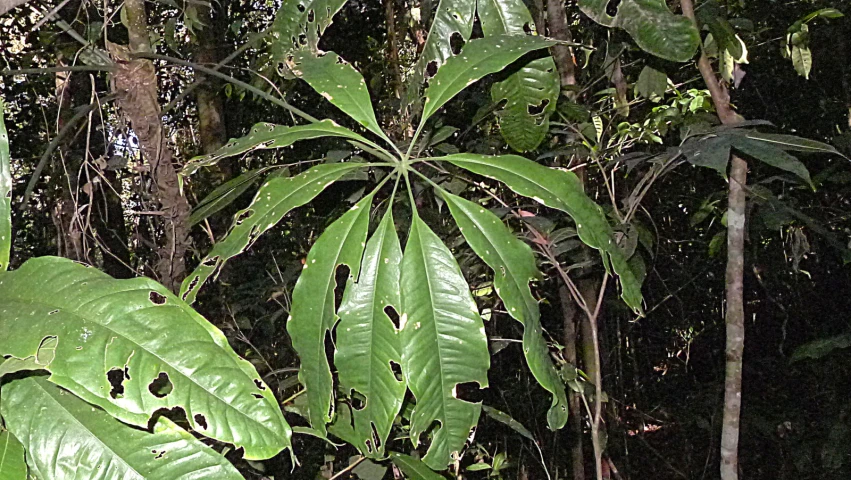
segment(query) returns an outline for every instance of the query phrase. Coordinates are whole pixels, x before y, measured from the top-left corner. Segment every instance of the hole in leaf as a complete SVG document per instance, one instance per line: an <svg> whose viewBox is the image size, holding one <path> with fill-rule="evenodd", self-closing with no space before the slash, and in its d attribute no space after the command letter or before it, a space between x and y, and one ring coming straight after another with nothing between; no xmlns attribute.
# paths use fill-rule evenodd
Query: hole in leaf
<svg viewBox="0 0 851 480"><path fill-rule="evenodd" d="M533 32L532 31L530 24L528 22L524 23L524 24L522 28L527 35L529 35Z"/></svg>
<svg viewBox="0 0 851 480"><path fill-rule="evenodd" d="M237 216L236 223L238 225L240 224L251 217L254 213L254 211L250 209L249 209L242 212Z"/></svg>
<svg viewBox="0 0 851 480"><path fill-rule="evenodd" d="M366 397L362 394L356 391L352 391L351 396L351 404L353 409L359 411L363 410L366 406Z"/></svg>
<svg viewBox="0 0 851 480"><path fill-rule="evenodd" d="M219 258L219 256L215 256L210 258L203 261L202 265L206 267L215 267L218 262Z"/></svg>
<svg viewBox="0 0 851 480"><path fill-rule="evenodd" d="M394 375L396 378L396 380L400 382L404 380L400 364L396 362L392 361L389 362L392 371Z"/></svg>
<svg viewBox="0 0 851 480"><path fill-rule="evenodd" d="M206 418L201 414L195 414L193 418L198 426L205 430L208 428L208 423L207 425Z"/></svg>
<svg viewBox="0 0 851 480"><path fill-rule="evenodd" d="M438 68L438 64L436 61L432 61L427 64L426 71L426 78L428 78L433 77L437 72Z"/></svg>
<svg viewBox="0 0 851 480"><path fill-rule="evenodd" d="M619 7L621 0L609 0L608 4L606 6L606 12L609 16L613 17L617 15Z"/></svg>
<svg viewBox="0 0 851 480"><path fill-rule="evenodd" d="M400 319L398 314L392 306L389 305L384 308L384 312L388 317L398 331L400 328Z"/></svg>
<svg viewBox="0 0 851 480"><path fill-rule="evenodd" d="M366 441L365 439L365 444L367 451L367 453L373 453L374 451L373 444L371 440L367 439Z"/></svg>
<svg viewBox="0 0 851 480"><path fill-rule="evenodd" d="M377 450L381 448L381 440L374 422L370 422L370 425L372 434L372 438L374 442L375 446Z"/></svg>
<svg viewBox="0 0 851 480"><path fill-rule="evenodd" d="M117 368L113 368L106 373L109 382L111 386L110 395L111 399L115 399L123 397L124 391L123 382L130 377L129 376L126 369Z"/></svg>
<svg viewBox="0 0 851 480"><path fill-rule="evenodd" d="M312 9L308 12L307 16L307 20L309 23L313 23L315 19L315 13L313 9Z"/></svg>
<svg viewBox="0 0 851 480"><path fill-rule="evenodd" d="M153 459L157 460L162 458L166 452L165 450L161 450L159 451L155 450L151 450L151 453L155 455L155 458Z"/></svg>
<svg viewBox="0 0 851 480"><path fill-rule="evenodd" d="M257 388L262 391L266 390L266 388L262 381L258 379L253 379L254 383Z"/></svg>
<svg viewBox="0 0 851 480"><path fill-rule="evenodd" d="M149 295L149 300L153 303L157 305L162 305L166 303L166 297L163 295L155 291L151 291Z"/></svg>
<svg viewBox="0 0 851 480"><path fill-rule="evenodd" d="M465 42L461 34L455 31L450 37L450 45L453 55L458 55L461 51L465 43Z"/></svg>
<svg viewBox="0 0 851 480"><path fill-rule="evenodd" d="M158 398L165 398L173 389L173 385L165 372L161 372L149 385L148 388L151 394Z"/></svg>
<svg viewBox="0 0 851 480"><path fill-rule="evenodd" d="M303 33L299 35L297 40L298 44L303 45L307 44L307 41L306 34Z"/></svg>
<svg viewBox="0 0 851 480"><path fill-rule="evenodd" d="M540 105L528 105L527 110L530 115L537 115L541 114L549 103L549 99L543 99Z"/></svg>
<svg viewBox="0 0 851 480"><path fill-rule="evenodd" d="M200 279L200 276L197 275L193 277L193 278L190 282L188 287L185 293L183 294L182 299L185 300L188 296L196 287L197 286Z"/></svg>
<svg viewBox="0 0 851 480"><path fill-rule="evenodd" d="M338 311L342 300L344 291L350 275L350 269L345 265L340 265L335 271L336 286L334 291L335 311Z"/></svg>
<svg viewBox="0 0 851 480"><path fill-rule="evenodd" d="M53 315L60 312L60 310L58 309L56 309L51 311L47 314L49 315Z"/></svg>
<svg viewBox="0 0 851 480"><path fill-rule="evenodd" d="M257 399L263 399L263 395L255 393L252 393L252 396Z"/></svg>
<svg viewBox="0 0 851 480"><path fill-rule="evenodd" d="M484 391L477 382L466 382L464 383L460 383L455 386L454 393L455 398L469 402L474 403L482 401L484 396Z"/></svg>

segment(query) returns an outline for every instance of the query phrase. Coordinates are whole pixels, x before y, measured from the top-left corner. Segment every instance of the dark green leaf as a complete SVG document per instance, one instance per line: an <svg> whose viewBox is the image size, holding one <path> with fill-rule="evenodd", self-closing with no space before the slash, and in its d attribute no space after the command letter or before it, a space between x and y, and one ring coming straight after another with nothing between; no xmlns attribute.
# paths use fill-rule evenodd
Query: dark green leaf
<svg viewBox="0 0 851 480"><path fill-rule="evenodd" d="M826 356L832 353L836 350L843 349L851 347L851 333L846 333L809 342L802 345L795 350L790 360L792 363L807 359L813 359L817 360Z"/></svg>
<svg viewBox="0 0 851 480"><path fill-rule="evenodd" d="M578 4L581 10L595 21L605 26L622 28L630 34L640 48L652 54L671 61L686 62L693 57L699 45L698 31L691 20L685 17L672 14L663 0L623 0L617 4L617 10L614 16L608 15L610 0L579 0Z"/></svg>
<svg viewBox="0 0 851 480"><path fill-rule="evenodd" d="M394 464L411 480L445 480L445 478L432 470L421 460L408 455L395 452L390 452L389 456Z"/></svg>
<svg viewBox="0 0 851 480"><path fill-rule="evenodd" d="M357 278L367 234L370 208L374 193L363 199L328 227L312 247L305 261L304 268L293 290L291 311L287 324L287 330L301 362L299 379L306 389L309 419L312 427L322 434L326 432L326 425L332 418L333 383L325 347L326 334L332 330L338 319L335 309L335 277L338 266L347 265L350 278Z"/></svg>
<svg viewBox="0 0 851 480"><path fill-rule="evenodd" d="M757 140L771 144L776 147L788 151L795 151L811 153L830 153L839 155L839 152L831 145L810 139L792 135L778 134L769 134L757 132L748 132L744 135L748 138Z"/></svg>
<svg viewBox="0 0 851 480"><path fill-rule="evenodd" d="M4 480L27 480L27 467L25 461L25 454L23 445L7 430L0 430L0 477Z"/></svg>
<svg viewBox="0 0 851 480"><path fill-rule="evenodd" d="M764 141L737 136L731 138L733 147L743 153L774 167L790 172L801 178L809 185L814 188L808 171L804 165L795 157L780 149Z"/></svg>
<svg viewBox="0 0 851 480"><path fill-rule="evenodd" d="M252 170L244 173L226 182L215 189L194 207L190 216L189 221L190 225L195 225L229 205L246 191L250 187L254 184L261 174L268 170L269 167Z"/></svg>
<svg viewBox="0 0 851 480"><path fill-rule="evenodd" d="M645 66L640 73L635 87L637 93L645 98L650 99L657 97L662 98L666 93L668 85L668 78L666 74L649 66Z"/></svg>
<svg viewBox="0 0 851 480"><path fill-rule="evenodd" d="M21 441L28 453L27 458L32 475L44 480L63 480L73 478L84 478L88 480L177 480L210 479L235 480L243 478L226 459L165 417L161 415L154 424L152 433L123 424L102 410L91 405L40 377L31 377L15 380L3 386L0 411L9 429ZM2 476L4 480L13 478Z"/></svg>
<svg viewBox="0 0 851 480"><path fill-rule="evenodd" d="M11 208L12 180L10 164L9 138L5 127L4 118L5 104L0 98L0 272L4 271L8 268L9 262L12 237L11 224Z"/></svg>
<svg viewBox="0 0 851 480"><path fill-rule="evenodd" d="M710 257L714 257L718 255L725 244L727 238L726 231L722 230L715 234L710 241L708 248L708 254Z"/></svg>
<svg viewBox="0 0 851 480"><path fill-rule="evenodd" d="M432 469L439 470L447 467L453 455L463 449L471 430L477 423L481 407L481 403L470 403L456 397L457 384L478 383L482 389L488 386L487 372L490 360L483 323L464 277L454 257L438 236L415 213L401 266L401 286L402 312L400 320L402 344L402 369L416 402L411 418L410 437L416 446L423 433L430 430L432 437L431 444L423 461Z"/></svg>
<svg viewBox="0 0 851 480"><path fill-rule="evenodd" d="M519 434L535 443L537 442L530 431L518 421L509 415L501 411L483 404L483 409L486 414L495 420L506 425Z"/></svg>
<svg viewBox="0 0 851 480"><path fill-rule="evenodd" d="M727 177L727 167L730 159L731 141L730 136L718 136L705 139L701 139L686 156L686 160L693 165L703 167L710 168L715 170L726 179Z"/></svg>

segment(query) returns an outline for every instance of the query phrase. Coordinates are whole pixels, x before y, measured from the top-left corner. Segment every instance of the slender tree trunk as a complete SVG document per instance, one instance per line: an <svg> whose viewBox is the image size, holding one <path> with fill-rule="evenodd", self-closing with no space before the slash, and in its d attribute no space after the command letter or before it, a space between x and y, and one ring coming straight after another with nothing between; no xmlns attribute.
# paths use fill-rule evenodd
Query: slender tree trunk
<svg viewBox="0 0 851 480"><path fill-rule="evenodd" d="M583 445L581 400L579 395L570 388L568 394L568 404L570 420L569 443L570 443L572 475L573 480L585 480ZM563 343L565 347L565 360L572 365L577 365L577 353L576 344L578 339L576 324L578 310L570 295L567 287L563 284L559 289L559 296L563 314L564 332Z"/></svg>
<svg viewBox="0 0 851 480"><path fill-rule="evenodd" d="M402 95L402 84L401 71L399 57L397 32L396 23L396 0L384 0L386 28L387 28L388 54L388 63L390 71L391 83L393 91L397 99L401 99Z"/></svg>
<svg viewBox="0 0 851 480"><path fill-rule="evenodd" d="M197 71L200 83L195 91L199 120L199 136L202 153L207 154L217 150L227 142L224 104L221 94L221 81ZM215 16L211 7L199 6L199 20L206 25L198 34L198 49L195 62L204 65L215 64L221 61L218 48L220 38L224 33L224 27L221 20L223 16L221 11ZM223 176L229 179L232 175L230 162L222 161L217 164Z"/></svg>
<svg viewBox="0 0 851 480"><path fill-rule="evenodd" d="M725 391L720 454L721 458L720 472L722 480L738 480L738 446L740 434L740 416L742 392L742 370L744 346L744 310L743 287L745 218L746 195L745 190L748 166L745 160L734 154L731 158L728 193L727 232L726 305ZM725 125L735 124L744 120L731 108L729 94L725 83L718 79L706 54L702 52L698 61L698 68L709 90L720 120ZM695 17L692 0L681 0L683 14L694 21Z"/></svg>
<svg viewBox="0 0 851 480"><path fill-rule="evenodd" d="M547 32L549 36L557 40L568 41L573 41L568 26L564 0L546 0L547 22ZM560 77L562 89L567 86L576 85L576 67L573 61L573 57L569 46L561 44L552 47L551 51L555 61Z"/></svg>

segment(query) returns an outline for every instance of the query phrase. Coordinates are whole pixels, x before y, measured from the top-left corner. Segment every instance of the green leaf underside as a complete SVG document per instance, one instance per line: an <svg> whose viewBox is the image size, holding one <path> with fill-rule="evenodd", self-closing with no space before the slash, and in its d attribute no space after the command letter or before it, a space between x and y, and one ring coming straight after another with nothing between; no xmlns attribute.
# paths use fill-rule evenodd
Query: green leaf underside
<svg viewBox="0 0 851 480"><path fill-rule="evenodd" d="M477 424L481 408L481 403L471 403L457 398L455 393L457 384L476 382L482 389L488 386L487 373L490 362L484 326L467 284L454 257L438 236L431 231L418 215L414 215L401 266L401 286L402 312L400 321L402 342L402 368L410 389L416 398L416 405L411 415L410 437L416 446L419 442L420 436L438 422L432 431L432 442L423 460L433 470L441 470L449 464L453 455L463 448L473 426Z"/></svg>
<svg viewBox="0 0 851 480"><path fill-rule="evenodd" d="M548 207L563 211L574 219L580 239L586 244L600 251L603 255L604 265L610 261L615 272L619 276L621 287L621 296L627 305L637 312L641 312L641 282L630 269L625 256L613 239L613 231L600 207L585 194L578 178L571 172L559 169L549 168L519 156L512 155L489 156L473 154L455 154L439 158L467 170L504 183L515 193L528 197Z"/></svg>
<svg viewBox="0 0 851 480"><path fill-rule="evenodd" d="M808 171L802 162L795 157L783 150L763 141L755 140L740 136L731 136L731 141L733 148L764 163L794 174L802 179L809 185L813 185Z"/></svg>
<svg viewBox="0 0 851 480"><path fill-rule="evenodd" d="M5 105L1 98L0 100L0 271L7 270L9 262L12 236L11 223L11 208L12 180L10 162L9 140L4 121L4 113Z"/></svg>
<svg viewBox="0 0 851 480"><path fill-rule="evenodd" d="M91 405L40 377L30 377L15 380L3 386L0 410L10 430L21 440L28 452L27 457L32 474L43 480L78 478L90 480L171 480L212 479L233 480L244 479L226 459L165 417L158 418L151 433L121 423L102 410ZM3 476L4 480L14 478Z"/></svg>
<svg viewBox="0 0 851 480"><path fill-rule="evenodd" d="M491 89L492 101L498 104L503 100L507 100L502 109L497 112L501 134L508 144L515 150L522 152L534 150L543 140L549 128L549 118L555 109L560 89L560 80L551 55L530 62L504 80L493 85ZM480 0L477 5L478 15L481 21L483 33L486 37L496 35L525 35L525 29L532 29L534 25L531 15L522 0Z"/></svg>
<svg viewBox="0 0 851 480"><path fill-rule="evenodd" d="M288 0L281 3L270 31L270 51L275 61L282 61L291 51L306 48L317 51L319 38L327 27L331 25L334 16L345 4L347 0Z"/></svg>
<svg viewBox="0 0 851 480"><path fill-rule="evenodd" d="M240 154L253 150L279 148L290 146L297 141L325 137L343 137L362 142L370 143L364 137L344 127L340 126L333 121L327 119L315 123L292 126L276 125L268 123L259 123L252 127L250 133L237 139L232 139L220 149L210 154L193 158L185 166L181 174L188 177L200 168L214 165L221 159Z"/></svg>
<svg viewBox="0 0 851 480"><path fill-rule="evenodd" d="M401 367L401 346L400 337L392 321L384 311L389 306L397 312L401 311L400 284L400 268L402 252L392 216L392 212L390 208L367 243L357 283L350 279L338 312L340 319L337 329L337 350L334 357L341 389L349 394L353 391L362 396L363 409L352 411L355 439L352 443L366 455L377 458L383 456L384 446L395 418L401 407L406 389L406 383L397 379L391 367L391 362ZM373 424L377 435L374 439Z"/></svg>
<svg viewBox="0 0 851 480"><path fill-rule="evenodd" d="M533 252L529 246L513 235L496 215L481 206L457 196L442 191L441 196L446 202L454 219L466 241L474 251L494 272L494 289L504 303L509 314L524 325L523 351L530 370L542 387L553 394L552 404L548 413L548 426L555 431L564 426L568 418L567 399L563 383L554 367L543 335L538 304L531 291L528 283L539 275Z"/></svg>
<svg viewBox="0 0 851 480"><path fill-rule="evenodd" d="M215 245L193 272L183 281L179 295L189 303L194 302L197 292L210 276L217 272L227 260L245 251L260 235L276 225L288 212L309 202L330 185L347 173L359 168L363 168L363 165L351 163L320 164L294 177L271 177L260 188L252 202L247 208L237 213L234 218L234 223L227 235Z"/></svg>
<svg viewBox="0 0 851 480"><path fill-rule="evenodd" d="M421 124L458 93L468 86L486 75L500 71L526 53L554 45L557 42L537 36L496 35L491 37L473 40L467 43L459 54L448 59L445 63L429 81L429 85L425 92L425 102L423 110Z"/></svg>
<svg viewBox="0 0 851 480"><path fill-rule="evenodd" d="M445 478L427 467L421 460L411 456L395 452L390 452L389 456L393 463L411 480L445 480Z"/></svg>
<svg viewBox="0 0 851 480"><path fill-rule="evenodd" d="M194 207L189 219L190 225L195 225L224 208L240 196L257 181L261 174L268 170L268 168L261 168L246 172L232 179L217 187Z"/></svg>
<svg viewBox="0 0 851 480"><path fill-rule="evenodd" d="M367 86L361 74L355 70L353 66L345 61L332 51L320 56L303 52L294 55L292 70L295 75L303 79L318 93L353 119L372 132L383 138L387 138L376 119Z"/></svg>
<svg viewBox="0 0 851 480"><path fill-rule="evenodd" d="M27 480L27 467L25 461L24 446L8 431L4 430L0 430L0 479L7 480Z"/></svg>
<svg viewBox="0 0 851 480"><path fill-rule="evenodd" d="M730 157L731 148L729 136L720 136L699 141L699 148L686 156L687 161L696 166L710 168L717 171L722 177L727 178L727 169Z"/></svg>
<svg viewBox="0 0 851 480"><path fill-rule="evenodd" d="M37 355L45 337L56 337L55 359L46 367L51 373L50 381L69 390L89 403L97 405L124 422L144 428L156 410L181 407L193 429L204 435L245 449L245 459L266 459L290 446L291 432L270 389L265 386L253 366L235 354L222 333L161 285L149 279L116 280L101 272L63 258L40 257L27 261L19 270L0 275L0 355L10 355L21 359ZM169 394L156 396L148 386L163 374L173 387ZM120 390L114 391L107 374L112 371L125 374Z"/></svg>
<svg viewBox="0 0 851 480"><path fill-rule="evenodd" d="M313 428L324 435L326 431L326 424L332 420L333 381L326 355L325 342L326 334L332 330L338 318L335 312L335 277L338 266L345 265L349 268L349 277L357 278L368 230L370 208L374 193L363 199L328 227L312 247L305 261L304 268L294 288L292 296L292 307L287 324L287 330L292 340L292 344L300 359L299 379L306 389L309 420Z"/></svg>
<svg viewBox="0 0 851 480"><path fill-rule="evenodd" d="M684 16L674 15L663 0L622 0L617 6L617 12L613 18L607 12L611 0L579 0L578 5L583 12L596 22L608 27L618 27L627 31L639 47L652 54L671 61L686 62L693 57L699 45L699 37L698 32L692 21Z"/></svg>

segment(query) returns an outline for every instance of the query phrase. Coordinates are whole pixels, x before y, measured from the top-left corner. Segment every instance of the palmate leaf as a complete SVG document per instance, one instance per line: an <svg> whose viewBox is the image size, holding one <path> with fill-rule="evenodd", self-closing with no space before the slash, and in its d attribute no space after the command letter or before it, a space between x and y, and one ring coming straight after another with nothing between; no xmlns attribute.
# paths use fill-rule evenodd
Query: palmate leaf
<svg viewBox="0 0 851 480"><path fill-rule="evenodd" d="M617 10L614 16L609 15L610 0L579 0L578 5L583 12L596 22L608 27L618 27L627 31L639 47L652 54L671 61L684 62L689 61L694 55L699 45L699 34L693 22L684 16L674 15L663 0L623 0L617 4Z"/></svg>
<svg viewBox="0 0 851 480"><path fill-rule="evenodd" d="M463 448L472 427L476 425L481 411L481 404L458 399L456 393L458 384L476 382L482 389L488 386L487 372L490 362L484 326L461 270L452 254L437 235L415 213L401 266L401 291L402 307L401 324L403 373L417 402L411 415L410 436L416 446L419 442L420 436L438 422L432 431L432 442L423 460L433 470L444 469L451 460L451 455L458 452Z"/></svg>
<svg viewBox="0 0 851 480"><path fill-rule="evenodd" d="M0 271L7 270L9 262L12 236L11 223L11 210L12 180L10 162L9 140L4 121L4 115L5 105L2 99L0 99Z"/></svg>
<svg viewBox="0 0 851 480"><path fill-rule="evenodd" d="M243 448L247 459L266 459L289 447L291 432L270 389L266 387L252 365L235 354L221 332L164 287L150 279L116 280L97 270L62 258L40 257L27 261L20 269L0 275L0 355L24 359L42 354L45 339L56 337L54 359L47 366L51 381L127 423L144 427L157 410L178 407L184 411L189 423L198 433Z"/></svg>
<svg viewBox="0 0 851 480"><path fill-rule="evenodd" d="M535 149L543 140L549 128L549 118L555 109L560 89L560 82L553 58L548 56L528 63L504 80L494 84L491 89L492 101L497 104L505 100L505 105L497 112L501 134L513 149L523 152ZM476 6L485 37L496 35L525 35L526 29L533 29L534 23L528 9L522 0L480 0Z"/></svg>
<svg viewBox="0 0 851 480"><path fill-rule="evenodd" d="M586 244L600 251L607 269L609 260L621 283L621 296L626 304L637 312L641 312L641 281L638 275L630 269L627 259L613 239L613 231L600 207L584 193L582 186L576 175L568 171L549 168L519 156L513 155L488 156L473 154L455 154L439 158L477 174L500 181L516 193L530 198L548 207L560 210L571 216L576 224L580 239Z"/></svg>
<svg viewBox="0 0 851 480"><path fill-rule="evenodd" d="M568 419L567 399L563 383L553 365L543 335L538 304L529 287L529 282L540 275L531 248L511 233L496 215L479 205L446 192L440 192L466 241L474 251L494 272L494 287L510 315L524 325L523 351L530 370L542 387L553 394L552 404L547 416L549 427L554 430L562 428Z"/></svg>
<svg viewBox="0 0 851 480"><path fill-rule="evenodd" d="M269 167L264 167L246 172L224 183L216 188L196 205L193 209L189 219L190 225L195 225L226 207L239 197L258 180L263 173L269 170Z"/></svg>
<svg viewBox="0 0 851 480"><path fill-rule="evenodd" d="M23 445L8 430L0 430L0 479L7 480L27 480L27 468L25 460L25 454Z"/></svg>
<svg viewBox="0 0 851 480"><path fill-rule="evenodd" d="M396 378L391 364L401 367L400 337L394 324L385 312L386 307L401 311L400 286L400 268L402 252L392 215L390 208L367 244L357 282L352 279L348 283L339 311L340 322L337 328L337 348L335 359L341 389L348 393L355 392L363 403L363 408L352 410L355 440L351 442L365 454L372 457L381 457L394 420L401 407L406 389L405 382Z"/></svg>
<svg viewBox="0 0 851 480"><path fill-rule="evenodd" d="M326 424L332 420L333 383L330 369L326 356L325 342L326 336L333 328L338 319L335 310L335 277L338 266L347 265L350 277L357 278L368 230L370 208L374 193L364 198L328 227L316 241L305 260L304 268L293 290L291 311L287 324L287 330L301 362L299 381L305 386L309 419L312 427L321 434L326 433Z"/></svg>
<svg viewBox="0 0 851 480"><path fill-rule="evenodd" d="M467 43L459 55L449 58L431 80L425 94L425 102L422 115L421 125L442 106L465 88L486 75L500 71L507 66L528 52L549 47L558 42L537 36L495 35L487 38L473 40Z"/></svg>
<svg viewBox="0 0 851 480"><path fill-rule="evenodd" d="M266 123L258 123L251 129L250 133L237 139L232 139L220 149L210 154L193 158L186 165L181 173L182 176L189 176L200 168L214 165L221 159L240 154L253 150L288 147L297 141L325 137L342 137L361 142L370 143L364 137L348 129L338 125L334 121L326 119L318 122L302 125L291 126L277 125Z"/></svg>
<svg viewBox="0 0 851 480"><path fill-rule="evenodd" d="M153 427L153 433L131 427L116 420L104 411L89 404L40 377L30 377L14 380L3 386L0 407L6 425L25 446L31 474L42 480L63 480L71 478L84 478L88 480L190 480L199 478L229 480L243 479L236 469L222 456L165 417L159 417ZM2 476L3 480L15 478Z"/></svg>
<svg viewBox="0 0 851 480"><path fill-rule="evenodd" d="M348 173L364 166L360 164L350 163L320 164L294 177L272 177L262 185L251 204L245 209L236 214L233 226L225 238L215 244L205 258L181 284L180 297L189 303L194 302L197 292L210 276L214 274L229 259L245 251L260 235L274 226L290 211L309 202L331 184Z"/></svg>
<svg viewBox="0 0 851 480"><path fill-rule="evenodd" d="M318 52L319 38L327 27L331 25L334 16L345 4L347 0L285 0L276 14L274 22L270 29L270 52L275 60L280 61L289 53L294 50L307 48Z"/></svg>

